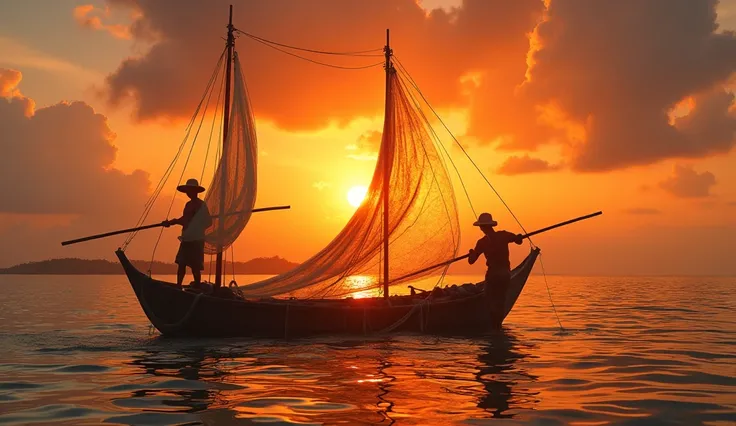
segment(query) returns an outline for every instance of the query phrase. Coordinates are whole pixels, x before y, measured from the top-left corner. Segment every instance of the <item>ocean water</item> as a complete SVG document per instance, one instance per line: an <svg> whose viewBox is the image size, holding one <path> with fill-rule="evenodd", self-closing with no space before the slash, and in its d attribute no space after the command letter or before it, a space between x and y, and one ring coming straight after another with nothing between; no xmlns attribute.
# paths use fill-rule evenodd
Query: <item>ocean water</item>
<svg viewBox="0 0 736 426"><path fill-rule="evenodd" d="M410 335L358 338L324 338L281 341L237 339L204 340L163 338L151 330L124 276L0 276L0 424L246 425L251 424L515 424L736 425L736 278L547 277L562 329L558 323L543 277L532 276L501 333L471 339ZM468 277L449 277L457 282L468 282Z"/></svg>

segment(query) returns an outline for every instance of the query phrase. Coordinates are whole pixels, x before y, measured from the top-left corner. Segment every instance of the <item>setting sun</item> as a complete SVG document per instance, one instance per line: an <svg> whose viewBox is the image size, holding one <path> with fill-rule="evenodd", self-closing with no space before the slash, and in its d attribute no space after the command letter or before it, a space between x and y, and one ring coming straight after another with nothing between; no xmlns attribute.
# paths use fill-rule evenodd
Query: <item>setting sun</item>
<svg viewBox="0 0 736 426"><path fill-rule="evenodd" d="M367 193L367 188L364 186L355 186L350 188L350 189L347 193L347 199L349 204L354 207L358 207L363 201Z"/></svg>

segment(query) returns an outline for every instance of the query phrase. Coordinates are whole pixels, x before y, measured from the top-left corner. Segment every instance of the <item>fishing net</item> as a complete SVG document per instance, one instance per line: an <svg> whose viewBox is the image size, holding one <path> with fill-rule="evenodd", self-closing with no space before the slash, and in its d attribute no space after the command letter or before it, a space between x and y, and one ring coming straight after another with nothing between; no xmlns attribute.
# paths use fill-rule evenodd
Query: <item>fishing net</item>
<svg viewBox="0 0 736 426"><path fill-rule="evenodd" d="M212 225L207 229L205 239L205 253L216 254L219 245L223 251L234 242L245 227L251 216L256 197L257 141L254 118L252 112L237 53L234 57L233 97L227 135L213 181L207 193L205 200L209 213L212 217ZM199 214L208 214L202 208Z"/></svg>
<svg viewBox="0 0 736 426"><path fill-rule="evenodd" d="M302 264L289 272L241 288L245 297L291 296L302 298L322 298L339 297L383 286L380 279L384 257L383 248L383 191L388 191L389 198L388 219L390 282L394 286L407 280L396 279L455 257L459 246L459 228L456 202L451 182L442 158L436 149L428 131L428 124L415 105L397 73L391 72L389 78L384 126L379 158L366 198L340 233L322 250ZM409 279L414 280L448 267L444 266L426 271ZM384 167L387 161L390 169L389 180L384 180Z"/></svg>

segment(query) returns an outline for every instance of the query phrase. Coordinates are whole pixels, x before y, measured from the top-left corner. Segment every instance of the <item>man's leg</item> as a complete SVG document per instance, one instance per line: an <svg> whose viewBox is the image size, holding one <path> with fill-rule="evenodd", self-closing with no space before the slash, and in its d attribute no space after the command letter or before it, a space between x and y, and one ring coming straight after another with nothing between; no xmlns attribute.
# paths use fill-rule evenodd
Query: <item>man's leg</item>
<svg viewBox="0 0 736 426"><path fill-rule="evenodd" d="M201 272L199 268L200 267L192 267L191 269L194 280L197 285L201 283Z"/></svg>
<svg viewBox="0 0 736 426"><path fill-rule="evenodd" d="M183 280L186 273L186 265L182 264L178 264L177 277L177 284L180 288L182 286Z"/></svg>

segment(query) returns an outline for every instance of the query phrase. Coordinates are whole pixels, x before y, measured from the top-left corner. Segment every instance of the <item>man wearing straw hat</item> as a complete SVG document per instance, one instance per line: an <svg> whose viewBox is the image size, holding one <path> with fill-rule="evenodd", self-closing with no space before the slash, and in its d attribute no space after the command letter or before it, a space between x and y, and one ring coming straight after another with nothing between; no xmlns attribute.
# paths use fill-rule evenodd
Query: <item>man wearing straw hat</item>
<svg viewBox="0 0 736 426"><path fill-rule="evenodd" d="M188 179L186 184L177 186L177 190L186 194L190 199L184 207L183 215L179 218L166 221L164 226L168 227L177 224L182 226L182 235L178 238L181 242L175 261L178 265L177 278L177 285L181 288L186 271L186 266L190 267L196 285L201 284L201 272L204 268L204 257L205 231L212 225L212 220L205 202L198 198L198 194L206 190L194 179Z"/></svg>
<svg viewBox="0 0 736 426"><path fill-rule="evenodd" d="M493 326L500 329L505 312L506 291L510 283L510 266L508 245L513 242L520 245L524 236L506 231L497 231L493 228L498 224L489 213L482 213L473 225L478 226L485 235L478 241L474 249L470 249L468 259L470 264L474 264L482 253L486 258L487 271L485 277L485 287L484 291L492 311Z"/></svg>

